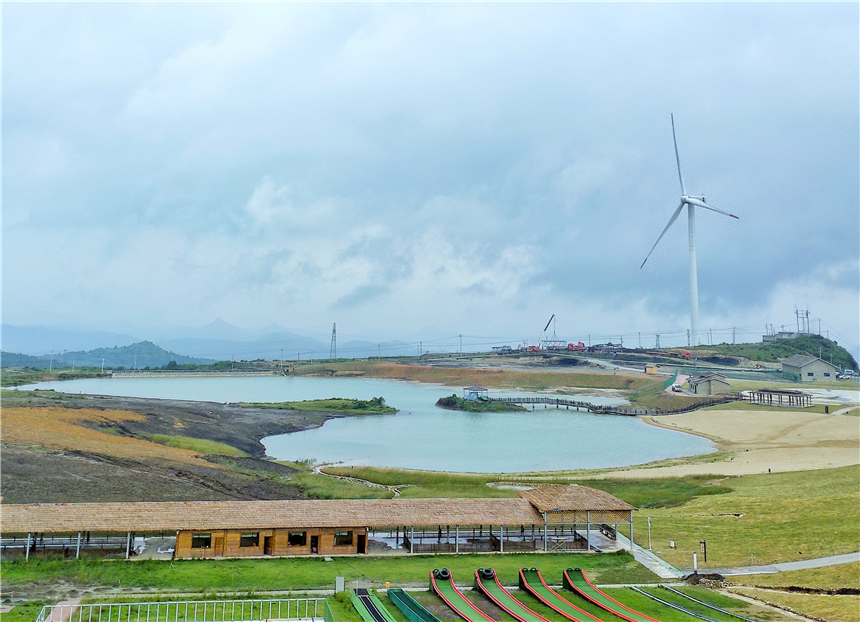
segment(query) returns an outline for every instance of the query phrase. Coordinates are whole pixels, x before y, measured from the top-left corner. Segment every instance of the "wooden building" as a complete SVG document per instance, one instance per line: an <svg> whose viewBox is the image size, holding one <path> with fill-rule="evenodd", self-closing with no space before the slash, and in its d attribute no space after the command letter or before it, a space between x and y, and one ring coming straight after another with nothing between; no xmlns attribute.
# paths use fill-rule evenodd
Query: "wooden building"
<svg viewBox="0 0 860 622"><path fill-rule="evenodd" d="M124 534L127 558L135 535L170 532L176 534L174 558L192 558L362 554L368 552L371 539L404 553L437 552L552 550L588 550L591 532L626 525L632 539L632 506L603 491L572 484L521 491L518 498L468 499L309 500L2 505L2 533L4 553L12 552L16 541L27 557L49 533L64 538L79 557L84 533Z"/></svg>

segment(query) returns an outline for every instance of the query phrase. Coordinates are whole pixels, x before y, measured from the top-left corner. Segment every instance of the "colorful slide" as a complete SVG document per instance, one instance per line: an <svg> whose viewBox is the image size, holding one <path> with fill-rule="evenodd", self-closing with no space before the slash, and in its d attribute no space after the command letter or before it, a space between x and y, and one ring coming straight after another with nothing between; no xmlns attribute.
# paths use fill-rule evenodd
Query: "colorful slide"
<svg viewBox="0 0 860 622"><path fill-rule="evenodd" d="M490 567L476 570L475 575L477 587L497 605L509 614L521 622L549 622L547 619L531 610L515 598L499 583L495 572Z"/></svg>
<svg viewBox="0 0 860 622"><path fill-rule="evenodd" d="M468 622L496 622L467 599L454 584L452 576L448 569L444 568L440 570L435 570L430 573L431 588L458 615Z"/></svg>
<svg viewBox="0 0 860 622"><path fill-rule="evenodd" d="M575 622L587 622L592 621L601 622L600 619L569 602L546 584L540 572L535 568L524 568L520 570L520 587L537 598L544 604L563 616Z"/></svg>
<svg viewBox="0 0 860 622"><path fill-rule="evenodd" d="M419 603L409 594L403 590L398 588L392 588L388 590L387 595L395 605L406 617L411 622L441 622L438 618Z"/></svg>
<svg viewBox="0 0 860 622"><path fill-rule="evenodd" d="M580 568L572 569L568 568L563 574L565 588L572 590L587 600L616 615L630 622L660 622L656 619L640 613L624 605L593 586Z"/></svg>
<svg viewBox="0 0 860 622"><path fill-rule="evenodd" d="M364 622L398 622L376 596L372 594L365 589L356 589L351 595L351 599L352 603Z"/></svg>

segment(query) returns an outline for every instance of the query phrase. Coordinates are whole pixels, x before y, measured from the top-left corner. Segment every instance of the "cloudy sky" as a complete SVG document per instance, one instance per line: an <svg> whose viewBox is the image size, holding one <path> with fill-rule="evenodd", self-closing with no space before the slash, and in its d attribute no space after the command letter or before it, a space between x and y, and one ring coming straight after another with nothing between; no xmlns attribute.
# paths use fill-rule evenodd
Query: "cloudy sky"
<svg viewBox="0 0 860 622"><path fill-rule="evenodd" d="M345 334L386 339L433 327L444 333L534 340L553 312L560 336L622 335L674 333L679 344L690 319L685 218L678 220L641 271L640 264L678 204L679 189L669 115L674 111L686 190L740 216L740 221L706 212L697 217L701 328L724 332L738 326L752 340L769 324L795 326L794 306L808 307L814 322L857 352L860 290L858 198L858 3L554 4L265 4L3 3L2 322L19 325L65 325L142 332L206 324L217 317L249 329L275 322L296 331L325 333L334 321Z"/></svg>

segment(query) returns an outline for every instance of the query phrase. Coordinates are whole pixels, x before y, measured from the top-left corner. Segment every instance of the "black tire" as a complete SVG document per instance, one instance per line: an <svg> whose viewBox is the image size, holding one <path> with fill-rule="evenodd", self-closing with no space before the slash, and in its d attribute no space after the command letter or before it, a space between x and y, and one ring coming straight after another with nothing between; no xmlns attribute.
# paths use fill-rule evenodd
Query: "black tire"
<svg viewBox="0 0 860 622"><path fill-rule="evenodd" d="M537 572L537 571L536 567L532 567L531 570L533 572Z"/></svg>
<svg viewBox="0 0 860 622"><path fill-rule="evenodd" d="M443 568L438 571L437 575L437 579L443 580L447 580L450 579L451 575L448 569L447 568Z"/></svg>
<svg viewBox="0 0 860 622"><path fill-rule="evenodd" d="M491 568L484 568L481 573L482 578L489 580L494 578L495 577L495 573L493 569Z"/></svg>
<svg viewBox="0 0 860 622"><path fill-rule="evenodd" d="M578 567L577 567L573 569L575 570L573 571L577 572L581 572L581 569Z"/></svg>

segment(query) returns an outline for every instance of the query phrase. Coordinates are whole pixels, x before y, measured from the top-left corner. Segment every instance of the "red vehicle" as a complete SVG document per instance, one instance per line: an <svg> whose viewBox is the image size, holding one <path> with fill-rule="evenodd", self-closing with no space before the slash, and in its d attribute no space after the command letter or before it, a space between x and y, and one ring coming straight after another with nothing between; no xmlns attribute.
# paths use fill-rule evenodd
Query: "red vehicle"
<svg viewBox="0 0 860 622"><path fill-rule="evenodd" d="M567 348L567 350L572 351L584 351L585 347L584 343L580 341L576 344L570 343L568 343Z"/></svg>

